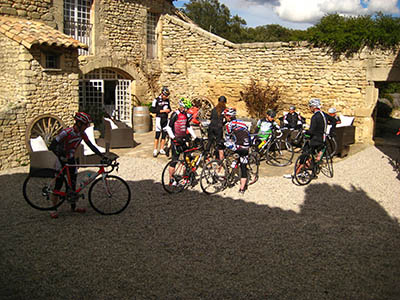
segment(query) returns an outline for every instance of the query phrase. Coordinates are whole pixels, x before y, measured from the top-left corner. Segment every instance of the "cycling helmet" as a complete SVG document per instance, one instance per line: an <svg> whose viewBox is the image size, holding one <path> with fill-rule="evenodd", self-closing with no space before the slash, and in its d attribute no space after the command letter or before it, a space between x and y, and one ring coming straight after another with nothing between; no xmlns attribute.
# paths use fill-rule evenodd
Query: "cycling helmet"
<svg viewBox="0 0 400 300"><path fill-rule="evenodd" d="M310 98L309 105L310 107L314 107L319 108L321 107L321 102L319 98L312 98L311 100Z"/></svg>
<svg viewBox="0 0 400 300"><path fill-rule="evenodd" d="M218 98L218 102L223 102L227 103L227 100L225 96L221 96Z"/></svg>
<svg viewBox="0 0 400 300"><path fill-rule="evenodd" d="M225 115L235 117L236 115L236 109L234 108L228 108L223 111L223 115Z"/></svg>
<svg viewBox="0 0 400 300"><path fill-rule="evenodd" d="M275 118L276 114L277 113L273 110L268 110L267 113L267 115L271 117L271 118Z"/></svg>
<svg viewBox="0 0 400 300"><path fill-rule="evenodd" d="M162 94L168 97L170 95L170 91L169 90L165 85L163 88L162 86L161 94Z"/></svg>
<svg viewBox="0 0 400 300"><path fill-rule="evenodd" d="M337 112L336 110L337 109L333 107L329 109L328 112L329 113L333 114Z"/></svg>
<svg viewBox="0 0 400 300"><path fill-rule="evenodd" d="M179 101L179 106L188 109L192 107L192 103L189 99L182 97Z"/></svg>
<svg viewBox="0 0 400 300"><path fill-rule="evenodd" d="M77 112L74 117L75 121L80 121L82 123L87 125L88 124L92 122L92 119L89 114L82 112Z"/></svg>
<svg viewBox="0 0 400 300"><path fill-rule="evenodd" d="M289 110L296 110L296 107L292 105L292 106L289 107Z"/></svg>

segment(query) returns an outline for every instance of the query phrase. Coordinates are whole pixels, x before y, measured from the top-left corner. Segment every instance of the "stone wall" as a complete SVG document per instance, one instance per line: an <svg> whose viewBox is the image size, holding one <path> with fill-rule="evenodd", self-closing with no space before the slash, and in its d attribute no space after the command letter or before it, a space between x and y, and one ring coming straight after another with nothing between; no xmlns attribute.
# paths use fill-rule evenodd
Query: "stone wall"
<svg viewBox="0 0 400 300"><path fill-rule="evenodd" d="M367 89L375 84L367 79L367 69L373 67L389 67L398 65L398 51L370 51L366 49L359 54L351 58L342 57L336 60L324 49L310 47L307 43L269 43L233 44L223 39L211 34L195 26L184 22L172 16L164 18L163 31L163 72L161 80L169 85L176 95L192 97L198 95L203 95L216 101L219 95L225 95L228 99L228 105L236 107L241 115L247 114L245 104L239 101L239 94L244 85L248 84L251 78L262 80L267 79L273 82L281 88L283 92L281 107L284 112L293 103L308 119L311 115L307 108L308 99L315 97L321 98L325 109L334 106L343 114L357 117L354 122L357 127L357 141L371 140L371 115L376 102L366 102Z"/></svg>
<svg viewBox="0 0 400 300"><path fill-rule="evenodd" d="M33 46L30 51L16 43L8 40L10 47L5 47L1 50L11 49L14 51L1 51L1 57L2 73L0 79L1 102L0 119L0 138L1 142L0 155L0 169L7 168L29 163L25 140L25 134L28 126L35 117L44 114L52 114L62 119L67 125L71 125L73 113L78 109L79 78L77 58L77 50L64 50L63 61L64 67L62 71L43 71L41 64L41 48ZM5 93L8 88L10 93Z"/></svg>

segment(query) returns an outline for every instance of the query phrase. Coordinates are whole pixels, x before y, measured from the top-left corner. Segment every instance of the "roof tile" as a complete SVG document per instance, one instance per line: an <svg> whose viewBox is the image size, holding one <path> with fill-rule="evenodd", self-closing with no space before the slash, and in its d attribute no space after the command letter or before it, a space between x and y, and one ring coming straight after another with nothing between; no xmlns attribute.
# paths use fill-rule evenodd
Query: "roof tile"
<svg viewBox="0 0 400 300"><path fill-rule="evenodd" d="M30 49L34 44L45 45L55 45L67 48L79 48L88 49L88 46L57 30L41 22L6 16L0 16L0 33L4 34L8 37Z"/></svg>

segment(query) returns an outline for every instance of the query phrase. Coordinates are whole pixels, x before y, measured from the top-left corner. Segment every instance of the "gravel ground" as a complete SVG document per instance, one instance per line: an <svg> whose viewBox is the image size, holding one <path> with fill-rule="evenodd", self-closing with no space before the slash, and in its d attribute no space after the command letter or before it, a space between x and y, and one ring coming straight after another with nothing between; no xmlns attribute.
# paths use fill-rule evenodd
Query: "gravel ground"
<svg viewBox="0 0 400 300"><path fill-rule="evenodd" d="M196 187L173 197L163 191L160 180L163 163L159 160L121 156L119 175L127 180L133 193L132 201L126 211L116 216L101 216L91 209L87 201L80 204L89 208L85 215L70 213L66 205L62 207L59 220L50 219L49 214L32 209L22 197L22 184L28 168L18 168L0 172L1 195L0 204L0 236L2 243L0 254L0 299L400 299L400 219L399 181L385 153L372 146L334 165L336 175L331 179L321 176L306 187L295 186L290 180L280 177L263 177L243 195L239 195L236 187L214 196L207 196Z"/></svg>

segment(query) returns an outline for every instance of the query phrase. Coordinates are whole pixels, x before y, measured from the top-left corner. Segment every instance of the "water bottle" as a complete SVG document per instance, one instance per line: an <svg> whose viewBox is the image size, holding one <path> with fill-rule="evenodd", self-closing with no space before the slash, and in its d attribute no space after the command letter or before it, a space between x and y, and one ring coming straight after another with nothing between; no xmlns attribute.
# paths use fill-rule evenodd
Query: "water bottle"
<svg viewBox="0 0 400 300"><path fill-rule="evenodd" d="M192 161L192 167L195 167L196 164L199 159L200 156L199 155L195 156L195 157Z"/></svg>

